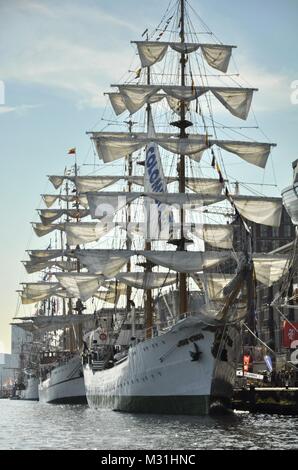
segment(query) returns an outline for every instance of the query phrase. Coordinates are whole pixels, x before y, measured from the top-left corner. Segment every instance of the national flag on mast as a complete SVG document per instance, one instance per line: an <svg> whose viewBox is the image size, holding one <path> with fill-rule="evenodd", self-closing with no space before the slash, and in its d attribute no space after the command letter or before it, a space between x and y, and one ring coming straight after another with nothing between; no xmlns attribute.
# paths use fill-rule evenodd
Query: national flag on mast
<svg viewBox="0 0 298 470"><path fill-rule="evenodd" d="M76 148L72 148L68 150L68 154L76 154Z"/></svg>

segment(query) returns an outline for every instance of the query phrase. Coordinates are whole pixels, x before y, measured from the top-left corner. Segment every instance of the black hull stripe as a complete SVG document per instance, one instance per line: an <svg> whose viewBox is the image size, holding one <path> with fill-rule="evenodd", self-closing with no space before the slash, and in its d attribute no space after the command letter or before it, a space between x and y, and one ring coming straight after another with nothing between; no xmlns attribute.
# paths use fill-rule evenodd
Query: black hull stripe
<svg viewBox="0 0 298 470"><path fill-rule="evenodd" d="M87 404L87 400L86 396L78 396L74 397L66 397L53 400L46 402L49 404Z"/></svg>
<svg viewBox="0 0 298 470"><path fill-rule="evenodd" d="M75 380L82 379L83 382L84 380L83 376L81 377L76 377L64 380L53 384L48 386L49 387L45 387L44 389L48 389L55 386L68 382Z"/></svg>
<svg viewBox="0 0 298 470"><path fill-rule="evenodd" d="M206 395L198 396L115 396L87 395L88 403L91 408L103 408L112 409L115 411L122 411L126 412L139 413L185 415L205 415L209 414L210 401L210 397Z"/></svg>

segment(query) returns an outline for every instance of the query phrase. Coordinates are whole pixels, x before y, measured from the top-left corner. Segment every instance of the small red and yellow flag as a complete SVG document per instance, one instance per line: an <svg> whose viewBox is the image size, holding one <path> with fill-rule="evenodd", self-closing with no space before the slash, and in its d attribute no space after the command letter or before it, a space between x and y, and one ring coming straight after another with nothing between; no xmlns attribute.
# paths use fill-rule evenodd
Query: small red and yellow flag
<svg viewBox="0 0 298 470"><path fill-rule="evenodd" d="M68 154L76 154L76 148L72 148L68 150Z"/></svg>

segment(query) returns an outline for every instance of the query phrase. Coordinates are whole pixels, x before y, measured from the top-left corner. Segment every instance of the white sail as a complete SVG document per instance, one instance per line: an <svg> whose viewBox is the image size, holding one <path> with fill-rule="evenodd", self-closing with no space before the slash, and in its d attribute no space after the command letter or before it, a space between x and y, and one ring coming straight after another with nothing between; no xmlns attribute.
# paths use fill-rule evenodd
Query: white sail
<svg viewBox="0 0 298 470"><path fill-rule="evenodd" d="M64 223L64 229L66 234L67 240L67 244L70 246L74 246L88 243L92 242L97 241L111 231L114 226L111 226L108 224L100 222L81 222L77 223Z"/></svg>
<svg viewBox="0 0 298 470"><path fill-rule="evenodd" d="M86 207L88 203L87 202L86 196L82 195L79 196L75 195L64 195L60 194L56 195L48 194L42 194L43 201L44 201L47 207L48 208L52 207L56 201L62 201L72 203L78 203L83 206Z"/></svg>
<svg viewBox="0 0 298 470"><path fill-rule="evenodd" d="M158 272L128 272L126 273L120 273L116 276L117 280L130 286L139 289L150 290L159 288L167 286L175 283L177 279L176 274Z"/></svg>
<svg viewBox="0 0 298 470"><path fill-rule="evenodd" d="M170 205L197 207L205 206L219 202L225 199L224 195L204 194L205 195L189 193L146 193L140 192L136 193L132 192L128 193L118 192L111 192L91 193L91 192L87 194L89 204L91 217L101 219L106 215L109 219L118 211L138 198L143 197L156 201L158 201L163 204Z"/></svg>
<svg viewBox="0 0 298 470"><path fill-rule="evenodd" d="M256 254L253 256L254 268L257 280L268 287L272 286L276 282L284 275L286 274L286 268L289 262L288 256L280 255L273 255L269 254L263 255Z"/></svg>
<svg viewBox="0 0 298 470"><path fill-rule="evenodd" d="M228 249L233 249L233 241L234 227L231 225L225 225L205 224L202 226L196 226L191 229L190 233L195 236L203 240L211 246L219 248Z"/></svg>
<svg viewBox="0 0 298 470"><path fill-rule="evenodd" d="M37 331L42 334L53 331L61 330L66 327L70 327L75 325L84 324L85 328L92 328L94 324L94 314L85 314L83 315L61 315L29 317L17 317L17 319L23 321L20 323L13 323L17 326L27 331L33 332Z"/></svg>
<svg viewBox="0 0 298 470"><path fill-rule="evenodd" d="M190 134L188 138L181 139L172 134L165 135L157 134L156 137L149 139L141 133L130 134L116 133L102 134L96 132L92 134L92 138L95 142L98 155L105 163L114 161L118 159L122 158L147 145L150 141L155 142L163 148L176 154L181 154L186 155L198 161L202 158L203 151L212 146L216 145L227 151L235 154L244 160L261 168L265 168L271 149L275 144L254 142L230 141L209 139L206 142L206 136Z"/></svg>
<svg viewBox="0 0 298 470"><path fill-rule="evenodd" d="M233 196L233 199L235 206L241 215L246 219L252 221L256 223L275 227L279 227L281 222L282 210L282 199L280 198L254 197L252 196Z"/></svg>
<svg viewBox="0 0 298 470"><path fill-rule="evenodd" d="M63 223L59 224L47 224L45 225L41 223L33 223L33 229L35 233L38 237L42 237L49 234L50 233L55 230L62 230L64 229L64 225Z"/></svg>
<svg viewBox="0 0 298 470"><path fill-rule="evenodd" d="M60 284L67 292L70 296L75 298L79 298L83 301L88 300L99 288L104 282L103 276L96 276L91 274L83 273L55 273L55 275Z"/></svg>
<svg viewBox="0 0 298 470"><path fill-rule="evenodd" d="M232 51L235 46L216 44L188 43L149 41L133 41L131 42L136 43L142 67L149 67L161 61L164 57L167 51L168 47L170 47L174 50L180 53L183 52L187 54L194 52L201 48L204 57L208 65L224 73L227 72Z"/></svg>
<svg viewBox="0 0 298 470"><path fill-rule="evenodd" d="M206 273L201 277L205 279L205 285L207 288L207 293L209 300L213 301L217 301L221 300L222 302L225 297L223 290L226 285L231 282L235 275L228 274L214 273Z"/></svg>
<svg viewBox="0 0 298 470"><path fill-rule="evenodd" d="M90 273L98 274L102 274L108 277L112 277L119 273L128 260L135 252L130 251L118 250L82 250L74 252L76 256L85 267L87 267Z"/></svg>
<svg viewBox="0 0 298 470"><path fill-rule="evenodd" d="M79 196L51 195L46 194L42 196L47 206L50 207L58 200L73 202L78 199L79 203L85 207L88 207L88 201L86 195L81 193L100 191L105 188L116 183L121 180L124 180L139 186L144 186L144 178L140 176L110 175L98 175L94 176L76 176L76 186L79 192ZM218 181L218 179L210 178L186 177L186 187L195 192L214 194L212 193L219 194L222 190L223 184ZM165 180L167 184L178 181L178 177L172 176L165 176Z"/></svg>
<svg viewBox="0 0 298 470"><path fill-rule="evenodd" d="M56 175L49 175L48 177L50 181L57 190L61 185L62 185L65 178L69 179L70 178L66 176Z"/></svg>
<svg viewBox="0 0 298 470"><path fill-rule="evenodd" d="M123 96L119 93L108 93L109 98L113 109L115 113L117 116L123 113L127 109L125 103Z"/></svg>
<svg viewBox="0 0 298 470"><path fill-rule="evenodd" d="M271 144L252 142L236 142L222 141L218 140L216 143L219 147L227 151L237 155L248 163L252 164L261 168L265 168L272 146L275 146L275 144Z"/></svg>
<svg viewBox="0 0 298 470"><path fill-rule="evenodd" d="M89 211L85 209L82 210L78 209L38 209L39 214L43 224L51 223L58 219L63 215L67 215L68 217L81 219L89 215Z"/></svg>
<svg viewBox="0 0 298 470"><path fill-rule="evenodd" d="M28 274L30 274L41 271L41 270L48 269L55 267L57 267L63 270L68 271L72 271L76 270L77 266L77 263L73 261L63 260L57 260L53 261L48 261L37 263L38 262L24 261L23 263L26 270Z"/></svg>
<svg viewBox="0 0 298 470"><path fill-rule="evenodd" d="M166 252L148 251L138 252L155 264L163 266L178 272L193 273L201 271L205 268L210 268L225 260L229 259L231 255L229 252L196 252L174 251Z"/></svg>
<svg viewBox="0 0 298 470"><path fill-rule="evenodd" d="M29 255L30 257L31 263L36 262L38 263L44 261L50 260L64 255L64 250L58 249L50 249L44 250L46 249L42 250L28 250Z"/></svg>
<svg viewBox="0 0 298 470"><path fill-rule="evenodd" d="M151 101L154 96L156 101L159 101L167 96L179 101L189 102L197 99L209 91L235 116L244 120L247 119L251 105L253 94L256 89L245 88L204 86L206 87L196 86L185 86L163 85L112 85L118 87L120 95L123 97L123 101L130 114L133 114L142 108L147 103ZM158 94L161 90L165 94ZM172 108L171 101L169 106Z"/></svg>
<svg viewBox="0 0 298 470"><path fill-rule="evenodd" d="M77 176L75 180L77 190L81 193L84 193L90 191L98 191L103 189L108 186L113 184L120 180L120 179L124 177L119 176L115 176L114 175L110 176Z"/></svg>
<svg viewBox="0 0 298 470"><path fill-rule="evenodd" d="M51 282L52 283L46 282L38 282L34 283L23 283L23 290L21 293L21 300L22 304L28 304L35 303L42 300L46 299L55 294L60 288L59 284Z"/></svg>

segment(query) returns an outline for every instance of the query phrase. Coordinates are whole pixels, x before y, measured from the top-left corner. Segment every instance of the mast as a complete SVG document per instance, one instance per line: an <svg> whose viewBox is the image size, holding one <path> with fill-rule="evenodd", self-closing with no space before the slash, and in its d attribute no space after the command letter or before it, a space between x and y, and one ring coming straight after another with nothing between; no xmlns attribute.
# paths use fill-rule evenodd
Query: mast
<svg viewBox="0 0 298 470"><path fill-rule="evenodd" d="M150 289L145 291L144 311L145 310L146 334L146 338L151 338L152 336L153 321L152 302L152 293ZM148 130L151 111L151 106L148 101L146 112L147 110L147 130ZM150 85L151 80L150 73L150 67L147 67L147 85ZM146 240L145 245L145 250L151 251L151 244L150 240ZM147 260L145 268L146 273L152 271L150 262ZM146 225L148 229L148 222ZM147 213L147 218L149 215ZM148 35L147 38L148 41Z"/></svg>
<svg viewBox="0 0 298 470"><path fill-rule="evenodd" d="M74 350L74 333L72 327L68 327L67 329L66 327L66 335L68 331L68 338L66 337L66 345L68 342L68 346L71 352ZM69 202L68 198L69 192L69 184L67 179L66 182L66 186L65 184L66 194L67 198L66 203L67 212L66 217L66 222L69 222ZM73 309L72 300L70 296L68 299L68 310L67 314L72 316L73 312ZM68 260L70 259L68 256Z"/></svg>
<svg viewBox="0 0 298 470"><path fill-rule="evenodd" d="M80 219L79 204L78 192L77 189L76 184L78 173L77 161L76 148L75 151L75 163L74 167L75 185L75 207L77 211L76 218L76 222L78 223ZM77 347L79 351L80 347L83 343L83 332L82 323L80 323L76 326L73 326L74 332L76 337ZM80 262L78 258L77 260L76 267L77 267L77 271L79 274L80 270ZM81 314L83 312L79 311L79 307L75 306L77 307L77 314ZM80 245L76 245L76 249L80 249Z"/></svg>
<svg viewBox="0 0 298 470"><path fill-rule="evenodd" d="M186 273L180 273L179 278L179 311L180 315L184 314L187 310L187 290ZM185 155L180 154L180 161L178 166L179 184L179 193L185 193ZM185 0L180 0L181 15L180 22L180 42L183 43L185 42ZM185 101L180 101L180 138L186 138L187 136L185 130L186 126L185 115ZM181 242L178 248L181 251L185 251L184 224L185 215L182 207L180 211L181 235ZM185 86L185 74L186 60L185 53L182 51L180 60L181 66L181 71L180 80L181 86Z"/></svg>
<svg viewBox="0 0 298 470"><path fill-rule="evenodd" d="M132 290L131 286L127 285L126 292L126 298L127 312L129 313L131 309L131 298ZM128 177L132 176L133 165L132 160L132 154L129 154L127 158L127 163L128 167L127 169ZM126 221L128 227L131 222L131 206L129 203L127 206L126 216L127 220ZM131 250L132 243L130 238L127 234L126 241L126 246L127 250ZM125 123L128 125L129 132L131 135L132 130L133 122L131 119ZM131 192L132 184L132 183L129 177L128 180L128 185L127 183L128 192ZM130 257L127 263L127 272L131 272L131 264Z"/></svg>

